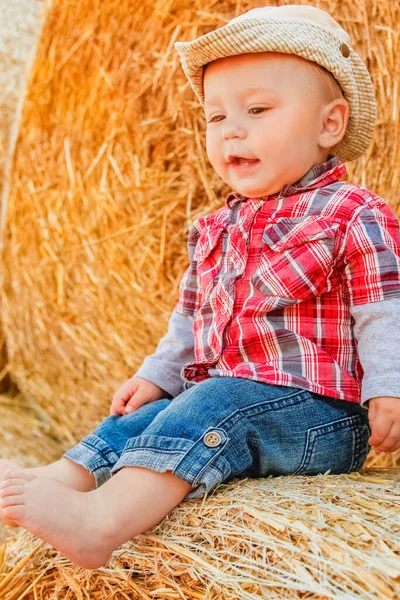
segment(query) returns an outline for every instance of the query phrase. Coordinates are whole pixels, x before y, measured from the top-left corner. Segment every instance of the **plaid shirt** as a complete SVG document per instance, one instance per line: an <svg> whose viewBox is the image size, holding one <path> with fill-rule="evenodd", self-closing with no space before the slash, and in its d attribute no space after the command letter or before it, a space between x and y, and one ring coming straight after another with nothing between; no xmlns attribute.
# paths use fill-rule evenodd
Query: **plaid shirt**
<svg viewBox="0 0 400 600"><path fill-rule="evenodd" d="M213 376L241 377L271 384L300 387L316 393L353 402L360 402L363 370L358 357L351 307L400 296L400 225L395 213L384 200L366 188L338 180L347 173L345 165L335 156L323 163L312 167L297 183L284 186L279 193L263 198L247 198L236 192L229 193L224 207L195 221L189 234L188 245L190 263L180 284L180 296L175 308L178 313L194 317L194 362L187 363L182 370L183 380L198 382Z"/></svg>

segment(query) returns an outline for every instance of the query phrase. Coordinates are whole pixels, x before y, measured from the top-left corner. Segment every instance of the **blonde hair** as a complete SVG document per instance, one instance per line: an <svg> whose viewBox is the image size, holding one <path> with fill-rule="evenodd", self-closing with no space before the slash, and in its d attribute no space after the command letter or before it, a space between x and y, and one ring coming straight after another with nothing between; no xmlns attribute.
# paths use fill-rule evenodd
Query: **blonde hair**
<svg viewBox="0 0 400 600"><path fill-rule="evenodd" d="M308 70L313 72L319 79L323 89L324 95L328 103L336 99L340 98L344 98L344 95L340 85L331 73L327 69L312 61L307 60L304 64Z"/></svg>

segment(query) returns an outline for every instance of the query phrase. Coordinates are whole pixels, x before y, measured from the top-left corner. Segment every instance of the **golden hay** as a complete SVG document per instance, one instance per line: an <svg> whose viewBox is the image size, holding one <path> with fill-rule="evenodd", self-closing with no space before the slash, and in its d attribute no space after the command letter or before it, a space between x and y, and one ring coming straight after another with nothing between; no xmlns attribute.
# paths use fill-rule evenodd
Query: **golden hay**
<svg viewBox="0 0 400 600"><path fill-rule="evenodd" d="M46 21L24 110L13 170L8 209L8 226L3 259L2 314L10 358L10 371L23 392L37 398L55 434L72 445L106 416L115 389L137 369L165 332L169 315L177 299L178 283L187 264L186 239L188 225L196 216L221 206L227 190L206 160L204 145L204 118L180 67L172 43L177 39L187 39L227 22L234 15L257 5L256 1L242 3L210 0L129 3L116 0L77 0L73 3L56 2ZM349 168L351 179L371 187L397 209L400 170L398 81L400 46L397 30L400 17L400 3L321 0L315 4L329 11L345 26L373 75L379 106L379 123L369 152ZM399 455L384 458L385 464L396 464Z"/></svg>
<svg viewBox="0 0 400 600"><path fill-rule="evenodd" d="M31 68L38 39L38 33L42 24L43 0L13 0L12 4L8 2L0 2L0 152L0 249L2 244L5 215L3 209L7 205L2 199L6 197L9 191L8 186L11 162L19 127L19 123L28 76ZM7 373L7 356L4 335L0 331L0 392L4 391L10 387L10 382ZM3 189L4 180L6 184Z"/></svg>
<svg viewBox="0 0 400 600"><path fill-rule="evenodd" d="M360 598L364 600L394 600L400 597L400 513L395 508L400 500L400 470L394 473L381 471L361 475L304 477L285 477L239 481L219 487L206 501L198 500L180 503L157 528L119 547L105 567L91 572L77 568L50 547L26 532L11 540L2 558L0 549L0 596L2 600L99 599L163 599L204 600L305 599L322 600Z"/></svg>
<svg viewBox="0 0 400 600"><path fill-rule="evenodd" d="M106 415L115 388L134 372L164 333L186 262L186 227L195 217L220 207L227 190L205 159L203 115L181 71L172 43L177 39L188 39L227 22L232 16L256 6L258 2L192 1L123 3L118 0L77 0L68 3L58 0L47 19L24 108L7 203L8 219L3 258L2 314L10 357L10 371L26 397L38 399L42 424L63 445L46 448L40 462L49 462L91 430ZM270 478L221 486L207 501L182 502L157 528L118 549L107 567L91 573L77 568L26 532L16 533L0 555L0 599L167 598L207 599L296 598L322 600L351 598L388 599L400 596L399 521L399 483L396 475L388 472L385 479L375 475ZM320 0L313 4L331 12L351 34L354 46L365 59L376 85L380 120L369 153L348 167L350 179L373 188L397 210L400 166L398 99L400 3ZM400 453L369 458L369 464L398 465ZM23 465L33 453L25 434L20 434ZM10 425L0 413L2 433ZM16 401L25 414L22 397Z"/></svg>
<svg viewBox="0 0 400 600"><path fill-rule="evenodd" d="M163 334L177 295L178 284L186 264L186 228L195 217L219 207L227 190L205 159L202 113L182 73L172 46L175 39L188 39L227 22L234 15L256 6L258 2L158 2L124 3L117 0L77 0L73 3L57 1L46 23L24 109L8 200L8 225L3 262L2 312L10 355L10 371L27 397L37 399L40 406L40 435L50 435L50 446L42 446L41 464L60 457L62 450L91 430L107 412L114 389L138 367ZM347 599L394 599L400 596L399 476L389 471L382 476L376 473L335 476L272 478L224 484L206 500L181 503L158 527L117 549L106 568L90 572L78 568L26 532L15 532L0 552L0 600L164 598L243 600L256 598ZM348 167L350 179L371 187L398 210L399 154L398 84L395 75L399 70L398 2L342 0L314 2L331 13L345 26L374 76L380 109L379 124L369 154ZM26 467L37 463L27 430L38 428L21 395L0 416L2 433L13 427L21 442L20 450L13 445L5 456L20 457ZM398 455L369 458L369 464L398 464ZM52 434L64 442L58 446Z"/></svg>

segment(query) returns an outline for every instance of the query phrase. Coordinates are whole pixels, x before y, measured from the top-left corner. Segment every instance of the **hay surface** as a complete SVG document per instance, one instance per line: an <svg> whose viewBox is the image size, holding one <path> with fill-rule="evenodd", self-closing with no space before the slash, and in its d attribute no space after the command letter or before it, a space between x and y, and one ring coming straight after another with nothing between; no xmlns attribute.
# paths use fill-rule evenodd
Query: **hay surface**
<svg viewBox="0 0 400 600"><path fill-rule="evenodd" d="M46 544L25 532L9 542L0 567L0 596L4 600L68 599L142 599L229 600L278 599L349 600L356 597L365 600L390 600L400 597L400 515L398 509L400 498L400 472L378 471L346 476L286 477L239 481L219 487L206 501L198 500L181 503L162 523L146 535L139 536L118 549L105 567L92 572L75 567Z"/></svg>
<svg viewBox="0 0 400 600"><path fill-rule="evenodd" d="M23 392L38 399L52 429L58 437L72 444L91 431L107 413L113 395L121 383L133 374L166 331L168 318L177 299L179 282L187 263L186 240L188 224L197 216L221 207L227 188L210 167L204 150L204 117L180 67L172 44L176 39L188 39L224 24L235 15L259 4L255 1L245 2L206 0L121 2L117 0L78 0L68 3L58 0L47 18L25 104L12 177L6 246L3 258L2 315L10 357L11 374ZM352 36L354 46L364 58L374 79L379 106L379 122L370 151L349 169L352 180L370 186L397 209L400 171L398 80L400 49L398 30L400 3L381 0L320 1L314 4L331 12Z"/></svg>
<svg viewBox="0 0 400 600"><path fill-rule="evenodd" d="M42 24L43 0L0 0L0 147L0 249L2 248L3 230L5 225L9 179L11 174L12 157L19 128L19 122L26 85L38 39L38 33ZM6 346L3 333L0 329L0 392L6 391L11 385L7 372L7 359Z"/></svg>

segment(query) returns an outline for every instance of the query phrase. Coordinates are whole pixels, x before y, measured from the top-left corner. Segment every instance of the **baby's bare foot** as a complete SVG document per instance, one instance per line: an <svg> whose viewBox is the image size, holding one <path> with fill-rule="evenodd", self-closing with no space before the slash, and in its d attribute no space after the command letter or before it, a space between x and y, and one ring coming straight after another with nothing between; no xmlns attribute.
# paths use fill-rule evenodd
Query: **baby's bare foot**
<svg viewBox="0 0 400 600"><path fill-rule="evenodd" d="M0 459L0 483L3 479L4 473L8 470L31 474L35 475L39 477L44 477L57 480L77 490L85 492L95 489L95 478L82 466L67 458L62 457L61 459L47 465L30 468L24 468L13 461L8 459ZM5 518L0 507L0 517L8 527L17 527L18 525L14 522Z"/></svg>
<svg viewBox="0 0 400 600"><path fill-rule="evenodd" d="M7 470L16 471L23 471L25 469L12 460L8 459L0 459L0 484L3 480L4 474ZM6 526L11 527L18 527L18 525L13 521L5 518L2 510L0 506L0 517Z"/></svg>
<svg viewBox="0 0 400 600"><path fill-rule="evenodd" d="M3 481L0 485L0 505L6 518L27 529L33 534L53 546L75 564L87 569L95 569L106 564L112 553L119 546L115 544L115 526L110 508L97 491L84 493L76 490L56 480L39 477L27 473L6 471Z"/></svg>

